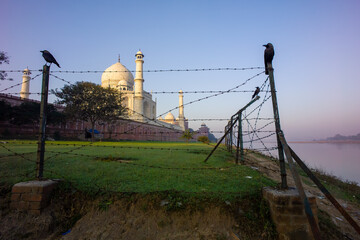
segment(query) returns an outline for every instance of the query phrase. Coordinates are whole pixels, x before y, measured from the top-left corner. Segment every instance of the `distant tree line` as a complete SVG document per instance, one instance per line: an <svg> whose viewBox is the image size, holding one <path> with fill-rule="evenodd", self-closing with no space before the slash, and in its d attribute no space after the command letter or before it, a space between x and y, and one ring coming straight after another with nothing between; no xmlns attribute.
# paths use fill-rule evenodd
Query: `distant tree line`
<svg viewBox="0 0 360 240"><path fill-rule="evenodd" d="M20 104L16 106L12 106L6 101L0 99L0 121L7 121L12 124L19 126L28 124L34 126L34 127L38 125L40 118L40 103L36 102L25 101ZM57 125L58 124L64 123L66 118L65 114L57 110L55 106L50 103L47 107L47 124Z"/></svg>

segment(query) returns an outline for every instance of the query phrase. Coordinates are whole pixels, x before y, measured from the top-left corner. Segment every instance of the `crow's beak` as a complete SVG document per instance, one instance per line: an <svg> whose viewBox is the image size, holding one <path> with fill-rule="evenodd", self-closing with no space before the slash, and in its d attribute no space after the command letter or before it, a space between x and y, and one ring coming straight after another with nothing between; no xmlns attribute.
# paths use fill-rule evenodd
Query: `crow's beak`
<svg viewBox="0 0 360 240"><path fill-rule="evenodd" d="M265 47L268 45L263 45Z"/></svg>

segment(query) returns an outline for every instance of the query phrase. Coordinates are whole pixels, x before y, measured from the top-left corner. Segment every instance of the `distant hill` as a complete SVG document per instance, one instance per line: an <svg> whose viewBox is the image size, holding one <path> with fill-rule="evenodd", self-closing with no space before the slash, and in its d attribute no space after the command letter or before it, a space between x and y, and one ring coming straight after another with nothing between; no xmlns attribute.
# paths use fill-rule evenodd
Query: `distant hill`
<svg viewBox="0 0 360 240"><path fill-rule="evenodd" d="M360 132L359 134L350 136L345 136L338 134L337 134L333 137L326 138L326 141L360 141Z"/></svg>

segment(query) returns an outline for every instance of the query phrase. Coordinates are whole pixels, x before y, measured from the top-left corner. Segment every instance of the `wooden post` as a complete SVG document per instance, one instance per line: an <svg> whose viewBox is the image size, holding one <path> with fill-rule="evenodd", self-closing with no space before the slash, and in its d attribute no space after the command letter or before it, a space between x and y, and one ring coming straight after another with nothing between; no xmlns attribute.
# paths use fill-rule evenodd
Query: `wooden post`
<svg viewBox="0 0 360 240"><path fill-rule="evenodd" d="M36 163L37 167L36 172L36 177L38 180L42 180L43 176L44 162L45 144L45 140L46 136L45 134L47 115L48 92L50 66L47 66L46 63L43 67L42 89L40 113L39 133L38 142L37 159Z"/></svg>
<svg viewBox="0 0 360 240"><path fill-rule="evenodd" d="M268 62L267 68L268 66L270 84L271 90L273 109L276 132L277 139L278 153L280 165L281 179L281 187L282 189L286 189L288 188L287 184L286 173L286 169L284 157L284 151L278 134L281 132L280 121L278 107L276 93L274 78L272 64Z"/></svg>
<svg viewBox="0 0 360 240"><path fill-rule="evenodd" d="M297 171L291 155L291 152L288 146L284 136L281 130L278 134L280 140L285 152L289 167L291 172L297 189L299 193L300 197L303 202L305 210L313 235L314 239L318 240L321 239L319 230L317 225L312 211L310 205L303 188L300 177Z"/></svg>

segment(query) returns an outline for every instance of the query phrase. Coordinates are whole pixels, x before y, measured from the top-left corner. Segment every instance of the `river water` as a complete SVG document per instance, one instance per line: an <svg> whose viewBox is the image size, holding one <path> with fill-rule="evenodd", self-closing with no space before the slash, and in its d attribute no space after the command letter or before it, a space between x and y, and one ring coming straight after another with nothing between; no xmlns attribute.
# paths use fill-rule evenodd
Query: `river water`
<svg viewBox="0 0 360 240"><path fill-rule="evenodd" d="M289 145L306 164L310 167L320 169L326 172L339 177L345 180L356 181L360 186L360 143L318 143L310 142L308 143L288 143Z"/></svg>
<svg viewBox="0 0 360 240"><path fill-rule="evenodd" d="M327 173L338 177L341 179L357 182L360 186L360 143L328 143L306 142L302 143L296 142L288 142L289 145L302 160L306 163L308 167L322 170ZM253 149L260 149L264 147L264 145L258 143L253 146ZM272 142L273 143L265 143L267 148L276 147L276 143ZM270 150L271 155L277 157L277 150ZM262 153L269 155L266 151ZM246 149L249 146L245 146Z"/></svg>

